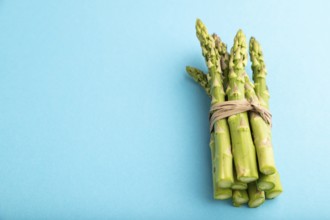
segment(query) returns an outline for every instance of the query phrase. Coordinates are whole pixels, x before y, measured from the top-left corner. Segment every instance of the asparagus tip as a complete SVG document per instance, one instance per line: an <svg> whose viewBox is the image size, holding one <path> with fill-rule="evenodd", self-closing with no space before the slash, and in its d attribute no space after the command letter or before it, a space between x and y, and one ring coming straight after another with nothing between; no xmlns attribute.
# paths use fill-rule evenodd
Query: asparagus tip
<svg viewBox="0 0 330 220"><path fill-rule="evenodd" d="M199 26L204 26L204 25L200 18L197 18L196 21L196 27Z"/></svg>

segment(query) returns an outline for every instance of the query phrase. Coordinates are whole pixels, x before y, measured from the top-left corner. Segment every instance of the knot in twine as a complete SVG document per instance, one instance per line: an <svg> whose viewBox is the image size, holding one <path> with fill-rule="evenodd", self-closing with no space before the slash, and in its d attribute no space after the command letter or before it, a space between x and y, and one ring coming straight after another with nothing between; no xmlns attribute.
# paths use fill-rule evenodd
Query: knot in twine
<svg viewBox="0 0 330 220"><path fill-rule="evenodd" d="M221 119L223 119L233 115L249 111L252 111L260 115L265 122L271 126L272 120L272 116L269 110L265 108L258 103L252 102L250 102L244 99L245 100L240 100L226 101L224 102L211 105L210 112L210 132L212 132L215 122Z"/></svg>

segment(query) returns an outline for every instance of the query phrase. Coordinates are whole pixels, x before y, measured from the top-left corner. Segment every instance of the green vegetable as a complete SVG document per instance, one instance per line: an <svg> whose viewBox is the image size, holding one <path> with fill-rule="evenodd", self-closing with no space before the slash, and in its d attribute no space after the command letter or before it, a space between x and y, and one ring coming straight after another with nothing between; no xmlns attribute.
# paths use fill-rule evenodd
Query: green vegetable
<svg viewBox="0 0 330 220"><path fill-rule="evenodd" d="M239 207L242 204L248 202L249 207L257 207L264 203L265 198L270 199L274 198L283 192L279 175L275 166L273 149L271 141L271 127L264 121L260 115L251 111L229 116L227 120L223 119L217 121L214 125L210 139L210 145L212 161L213 197L216 199L224 199L233 198L233 206ZM204 88L206 92L211 98L211 105L218 104L227 101L242 100L246 99L253 104L269 109L269 94L266 82L266 70L260 45L254 38L251 38L249 47L253 73L254 85L250 80L245 71L245 67L247 63L246 41L245 36L240 29L235 37L233 46L229 55L226 46L216 34L210 36L205 26L199 19L196 24L196 31L208 69L208 74L194 67L187 66L186 70L193 79Z"/></svg>
<svg viewBox="0 0 330 220"><path fill-rule="evenodd" d="M228 119L230 130L235 166L238 180L248 183L258 179L258 173L255 149L251 134L247 112L243 112L229 117ZM234 40L234 44L231 51L229 66L230 70L228 76L229 83L227 89L228 100L240 100L245 99L244 92L244 83L245 67L247 62L246 39L242 30L239 30L236 35Z"/></svg>
<svg viewBox="0 0 330 220"><path fill-rule="evenodd" d="M259 169L261 173L267 175L272 174L276 171L274 159L274 155L271 140L271 129L269 125L264 121L260 115L254 112L249 112L250 119L250 123L252 128L253 134L253 138L257 153ZM245 75L245 96L247 100L258 105L260 104L257 96L253 87L253 85L250 81L246 73Z"/></svg>
<svg viewBox="0 0 330 220"><path fill-rule="evenodd" d="M214 133L212 131L210 138L210 144L209 144L211 152L212 166L212 173L213 191L213 198L217 200L221 200L228 199L232 197L232 190L227 188L227 189L220 188L216 182L216 178L215 175L216 171L216 167L214 163L215 151Z"/></svg>
<svg viewBox="0 0 330 220"><path fill-rule="evenodd" d="M240 207L242 205L234 202L233 201L233 206L236 207Z"/></svg>
<svg viewBox="0 0 330 220"><path fill-rule="evenodd" d="M250 115L250 121L253 133L254 143L256 147L257 154L259 167L260 172L266 175L273 174L276 172L273 149L272 145L271 128L258 114L251 112ZM253 38L251 38L250 43L250 56L252 64L253 78L255 83L255 87L251 86L252 84L246 83L246 96L249 101L257 103L268 109L269 109L269 95L265 80L266 76L266 71L263 59L261 48L257 41ZM249 80L246 75L246 81Z"/></svg>
<svg viewBox="0 0 330 220"><path fill-rule="evenodd" d="M268 199L272 199L276 197L282 193L283 191L282 186L280 181L280 177L278 172L274 173L276 174L272 174L275 175L274 184L275 182L275 187L268 191L266 191L266 198Z"/></svg>
<svg viewBox="0 0 330 220"><path fill-rule="evenodd" d="M269 97L270 97L268 89L266 83L266 77L267 73L264 61L263 53L260 45L257 40L253 37L252 36L249 43L250 55L250 59L252 63L253 78L255 85L255 90L260 102L264 107L269 108Z"/></svg>
<svg viewBox="0 0 330 220"><path fill-rule="evenodd" d="M259 190L266 191L273 189L275 186L276 176L276 172L275 174L267 175L261 174L259 179L257 181L257 186Z"/></svg>
<svg viewBox="0 0 330 220"><path fill-rule="evenodd" d="M214 199L219 200L224 200L228 199L232 197L232 189L228 188L223 188L217 187L215 191Z"/></svg>
<svg viewBox="0 0 330 220"><path fill-rule="evenodd" d="M235 203L237 205L245 204L243 203L248 203L249 199L248 194L246 190L233 190L232 198L233 200L233 204L235 207Z"/></svg>
<svg viewBox="0 0 330 220"><path fill-rule="evenodd" d="M230 136L227 121L226 119L222 119L217 121L214 125L214 134L215 148L213 162L215 165L215 179L216 183L219 187L226 188L230 188L233 183L233 168L232 164L233 158L231 150ZM221 103L225 101L225 94L223 89L221 75L220 58L218 53L216 52L214 39L209 35L207 30L205 26L201 21L202 20L197 19L196 24L196 35L200 42L202 50L203 55L207 64L208 70L211 78L209 82L210 86L210 91L212 100L211 104Z"/></svg>
<svg viewBox="0 0 330 220"><path fill-rule="evenodd" d="M265 199L265 195L264 191L260 191L257 189L256 182L253 182L248 184L248 188L249 200L248 205L250 208L254 208L259 206L264 203Z"/></svg>
<svg viewBox="0 0 330 220"><path fill-rule="evenodd" d="M213 34L212 37L214 38L217 51L220 56L220 61L222 73L223 79L223 83L224 89L226 89L228 84L229 63L230 54L227 52L227 48L226 44L222 42L219 36L215 34Z"/></svg>
<svg viewBox="0 0 330 220"><path fill-rule="evenodd" d="M272 189L275 185L275 176L274 174L270 175L265 175L261 173L257 182L258 189L261 190L266 191ZM254 90L253 85L250 81L247 75L245 73L245 97L250 101L254 101L252 102L257 103L259 102ZM261 117L257 114L252 112L250 112L250 122L253 126L251 127L258 127L258 124L262 124L261 128L264 128L265 124L265 123ZM234 182L231 188L234 189L245 189L247 188L247 184L240 181L236 179L235 168L234 170ZM207 75L197 68L189 67L190 71L192 72L196 72L199 74ZM260 129L260 132L254 132L254 138L258 138L259 134L263 135L264 131L264 130ZM206 84L207 82L207 77L205 77L204 79L203 77L203 82L197 82L201 85L202 83ZM257 120L251 120L251 118L261 118ZM254 122L255 123L257 124L254 126Z"/></svg>
<svg viewBox="0 0 330 220"><path fill-rule="evenodd" d="M238 180L237 177L235 169L233 169L234 171L234 182L232 186L230 187L234 190L244 190L248 188L248 187L247 183L243 182Z"/></svg>
<svg viewBox="0 0 330 220"><path fill-rule="evenodd" d="M186 70L191 77L200 85L201 85L204 90L206 91L207 95L211 97L210 90L210 86L207 77L207 75L203 73L204 72L196 68L189 66L188 67L187 65Z"/></svg>
<svg viewBox="0 0 330 220"><path fill-rule="evenodd" d="M268 144L260 144L260 146L264 145L263 148L265 148L260 156L266 158L266 160L259 161L259 169L263 174L258 182L261 188L266 187L271 187L271 185L276 185L266 193L267 198L274 198L279 195L283 191L278 171L276 172L273 149L271 141L271 130L270 126L263 125L263 132L258 132L264 135L264 139L261 134L259 138L255 137L255 141L264 142ZM264 61L263 54L262 50L260 45L256 39L252 37L250 40L250 56L252 64L253 78L255 83L255 87L254 89L261 105L268 109L269 109L269 97L270 97L268 89L266 82L266 77L267 73ZM272 173L274 175L268 175ZM258 158L259 160L259 153ZM263 140L265 141L259 141Z"/></svg>

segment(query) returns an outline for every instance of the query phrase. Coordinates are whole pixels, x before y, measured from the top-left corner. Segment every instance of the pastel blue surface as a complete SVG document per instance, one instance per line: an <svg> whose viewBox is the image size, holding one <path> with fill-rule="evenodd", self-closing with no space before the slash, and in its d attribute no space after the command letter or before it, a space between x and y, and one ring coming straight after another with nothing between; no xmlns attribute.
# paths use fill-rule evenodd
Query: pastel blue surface
<svg viewBox="0 0 330 220"><path fill-rule="evenodd" d="M256 219L321 219L330 218L329 209L330 152L329 141L329 75L330 1L322 1L181 1L44 1L40 0L28 1L0 0L0 219ZM242 28L248 37L255 36L262 44L268 71L268 82L271 94L271 110L273 114L273 140L277 166L280 171L285 192L277 199L267 202L259 209L233 208L230 201L213 201L212 196L208 125L209 99L201 88L190 79L185 72L185 65L191 65L206 69L195 33L194 25L197 17L201 18L211 32L217 32L230 47L237 29Z"/></svg>

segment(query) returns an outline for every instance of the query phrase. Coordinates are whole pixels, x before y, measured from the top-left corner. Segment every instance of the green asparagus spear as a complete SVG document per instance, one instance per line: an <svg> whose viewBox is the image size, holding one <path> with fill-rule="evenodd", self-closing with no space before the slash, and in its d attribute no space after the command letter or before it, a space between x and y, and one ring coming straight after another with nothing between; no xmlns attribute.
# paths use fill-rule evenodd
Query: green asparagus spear
<svg viewBox="0 0 330 220"><path fill-rule="evenodd" d="M222 200L227 199L232 197L232 190L230 189L226 189L220 188L216 182L215 174L216 170L216 166L214 162L215 152L215 146L214 137L214 133L212 132L210 136L210 144L209 144L211 152L212 166L212 173L213 191L213 198L217 200Z"/></svg>
<svg viewBox="0 0 330 220"><path fill-rule="evenodd" d="M233 182L233 171L232 162L233 158L231 150L230 136L227 121L226 119L221 119L215 123L214 128L215 154L214 158L215 168L216 169L215 174L216 183L219 187L224 188L230 188ZM225 95L222 84L221 73L220 60L219 56L216 52L214 39L209 35L207 30L205 26L201 20L197 19L196 24L196 35L200 42L202 50L202 53L205 58L210 76L210 90L212 99L211 104L221 103L225 101Z"/></svg>
<svg viewBox="0 0 330 220"><path fill-rule="evenodd" d="M272 174L275 175L274 180L274 184L275 184L274 188L270 189L272 190L266 191L266 198L268 199L272 199L276 197L282 193L283 191L282 186L280 181L280 177L278 172L274 173L276 174Z"/></svg>
<svg viewBox="0 0 330 220"><path fill-rule="evenodd" d="M269 108L269 97L270 97L268 89L266 83L266 77L267 73L264 61L262 49L261 49L260 45L254 37L251 37L249 45L250 49L250 59L252 63L253 78L255 86L255 90L260 102L264 107Z"/></svg>
<svg viewBox="0 0 330 220"><path fill-rule="evenodd" d="M265 175L261 174L259 179L257 181L257 186L258 190L264 191L268 191L274 188L275 186L276 176L276 172L275 174L267 175Z"/></svg>
<svg viewBox="0 0 330 220"><path fill-rule="evenodd" d="M240 207L241 205L242 204L236 203L233 201L233 206L236 207Z"/></svg>
<svg viewBox="0 0 330 220"><path fill-rule="evenodd" d="M246 183L254 181L259 178L258 173L255 148L253 142L251 134L247 112L243 112L229 117L228 119L230 130L235 166L237 175L237 179L241 181ZM228 81L227 94L229 100L240 100L245 99L244 92L244 81L245 67L247 62L246 39L244 33L240 29L235 37L233 46L231 50L230 60L229 65L230 71L228 75Z"/></svg>
<svg viewBox="0 0 330 220"><path fill-rule="evenodd" d="M212 170L213 190L213 195L214 199L224 200L232 197L232 190L230 189L224 189L219 187L216 183L216 176L215 178L216 167L214 157L215 157L214 152L215 151L214 132L211 132L210 139L210 145L212 164ZM203 71L200 70L196 68L190 67L188 68L187 66L187 71L188 73L192 72L195 73L191 75L198 75L202 74L208 77L204 78L206 77L198 77L202 80L195 81L197 82L201 85L202 81L204 84L202 84L207 86L203 87L206 89L209 83L211 78L210 79L209 75L204 74Z"/></svg>
<svg viewBox="0 0 330 220"><path fill-rule="evenodd" d="M261 105L269 109L269 95L268 88L266 82L266 75L267 73L264 61L262 50L260 45L255 38L250 38L250 54L252 65L253 74L253 78L255 83L255 91L259 99ZM276 171L275 175L274 184L275 184L274 188L268 191L269 198L274 198L279 195L283 191L278 171ZM268 167L262 168L259 163L259 170L265 174L272 173L273 169ZM269 137L268 141L271 145L271 129L268 125ZM272 146L270 151L273 152ZM269 156L273 155L273 153L270 153ZM265 177L261 177L261 181ZM275 164L274 167L275 169Z"/></svg>
<svg viewBox="0 0 330 220"><path fill-rule="evenodd" d="M271 130L269 125L264 121L260 115L254 112L249 112L250 119L250 123L252 128L253 134L253 138L257 153L259 169L261 173L267 175L272 174L276 172L274 157L273 149L271 141ZM252 83L250 82L249 77L245 73L245 96L247 100L258 105L260 104Z"/></svg>
<svg viewBox="0 0 330 220"><path fill-rule="evenodd" d="M233 171L234 177L234 182L231 188L234 190L244 190L248 188L248 187L247 183L241 181L237 179L237 175L235 170L235 166L233 170L234 172Z"/></svg>
<svg viewBox="0 0 330 220"><path fill-rule="evenodd" d="M215 193L214 199L219 200L224 200L228 199L232 197L232 189L228 188L223 188L217 187Z"/></svg>
<svg viewBox="0 0 330 220"><path fill-rule="evenodd" d="M220 56L220 61L222 73L223 79L223 85L225 90L226 90L228 83L229 64L229 54L227 51L227 45L221 41L220 37L214 33L213 35L212 35L215 41L216 48L218 53Z"/></svg>
<svg viewBox="0 0 330 220"><path fill-rule="evenodd" d="M250 208L254 208L259 206L264 203L265 199L265 195L264 191L260 191L257 189L256 182L253 182L248 184L248 188L249 200L248 205Z"/></svg>
<svg viewBox="0 0 330 220"><path fill-rule="evenodd" d="M203 73L204 72L196 68L189 66L188 67L187 65L186 70L191 77L200 85L201 85L204 90L206 91L207 95L211 97L210 91L210 87L207 79L207 75Z"/></svg>
<svg viewBox="0 0 330 220"><path fill-rule="evenodd" d="M250 121L252 128L254 139L254 143L256 147L258 159L259 168L260 172L266 175L273 174L276 172L273 149L272 145L271 128L259 115L254 113L250 113ZM250 56L252 64L253 76L255 83L254 89L251 83L246 83L246 95L249 101L257 103L267 108L269 107L268 102L269 98L269 94L266 85L265 76L266 78L266 71L264 67L263 58L261 50L259 45L254 38L251 38L250 43ZM246 80L250 81L246 75Z"/></svg>
<svg viewBox="0 0 330 220"><path fill-rule="evenodd" d="M233 196L232 194L233 202L234 207L236 204L240 205L248 202L249 200L248 194L246 190L233 190Z"/></svg>

